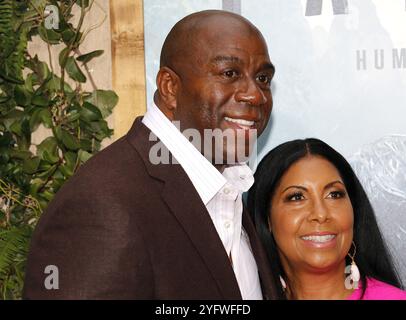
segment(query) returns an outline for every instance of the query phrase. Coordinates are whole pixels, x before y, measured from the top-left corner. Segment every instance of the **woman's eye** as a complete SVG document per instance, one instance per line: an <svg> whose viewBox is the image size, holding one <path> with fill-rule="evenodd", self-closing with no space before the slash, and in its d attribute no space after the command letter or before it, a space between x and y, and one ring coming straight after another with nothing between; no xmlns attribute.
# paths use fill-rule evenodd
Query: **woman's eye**
<svg viewBox="0 0 406 320"><path fill-rule="evenodd" d="M286 199L289 201L299 201L304 199L304 197L302 193L298 192L293 194L288 195Z"/></svg>
<svg viewBox="0 0 406 320"><path fill-rule="evenodd" d="M328 198L332 198L335 199L343 198L345 196L345 192L341 191L333 191L329 193Z"/></svg>

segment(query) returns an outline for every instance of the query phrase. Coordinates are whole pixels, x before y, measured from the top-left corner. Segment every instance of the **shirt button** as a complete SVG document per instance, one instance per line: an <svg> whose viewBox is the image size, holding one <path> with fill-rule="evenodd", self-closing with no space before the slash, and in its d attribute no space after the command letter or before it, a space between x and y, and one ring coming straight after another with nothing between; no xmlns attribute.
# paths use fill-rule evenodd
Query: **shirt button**
<svg viewBox="0 0 406 320"><path fill-rule="evenodd" d="M225 193L223 194L229 194L230 192L231 191L227 188L225 188L223 192Z"/></svg>
<svg viewBox="0 0 406 320"><path fill-rule="evenodd" d="M224 225L226 229L230 228L231 224L228 220L227 222L224 223Z"/></svg>

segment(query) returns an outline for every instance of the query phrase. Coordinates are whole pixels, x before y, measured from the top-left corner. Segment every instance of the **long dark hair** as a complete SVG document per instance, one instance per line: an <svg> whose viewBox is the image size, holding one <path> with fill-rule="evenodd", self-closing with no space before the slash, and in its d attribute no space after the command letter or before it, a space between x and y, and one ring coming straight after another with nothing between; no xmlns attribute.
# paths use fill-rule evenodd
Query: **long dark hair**
<svg viewBox="0 0 406 320"><path fill-rule="evenodd" d="M271 266L271 271L275 280L281 276L286 278L278 253L276 243L269 229L268 220L272 213L271 200L276 189L283 175L293 163L309 155L321 156L333 164L337 169L346 187L354 212L354 221L353 240L356 246L356 252L355 261L361 273L362 297L367 286L366 277L374 278L400 288L401 284L378 226L374 212L369 200L363 188L350 165L343 156L321 140L311 138L303 140L295 140L284 143L273 149L262 159L255 173L255 182L249 191L247 201L248 210L252 217L258 234L266 249ZM278 294L280 299L287 299L279 281L276 281Z"/></svg>

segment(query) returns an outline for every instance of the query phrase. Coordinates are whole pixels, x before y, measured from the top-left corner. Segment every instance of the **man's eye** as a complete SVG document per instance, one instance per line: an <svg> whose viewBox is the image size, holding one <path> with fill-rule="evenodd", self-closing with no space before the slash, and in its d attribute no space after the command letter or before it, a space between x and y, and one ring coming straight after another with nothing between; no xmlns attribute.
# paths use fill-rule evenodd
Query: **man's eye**
<svg viewBox="0 0 406 320"><path fill-rule="evenodd" d="M228 70L224 72L223 75L228 78L238 77L236 76L238 76L238 72L234 70Z"/></svg>
<svg viewBox="0 0 406 320"><path fill-rule="evenodd" d="M267 75L259 75L257 78L257 80L261 83L266 84L270 84L271 80L271 78Z"/></svg>

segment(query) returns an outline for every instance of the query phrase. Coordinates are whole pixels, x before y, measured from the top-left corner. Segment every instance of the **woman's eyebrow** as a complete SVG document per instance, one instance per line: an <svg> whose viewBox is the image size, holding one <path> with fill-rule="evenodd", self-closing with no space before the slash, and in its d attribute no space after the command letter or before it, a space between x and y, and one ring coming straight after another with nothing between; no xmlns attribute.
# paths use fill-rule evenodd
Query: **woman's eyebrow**
<svg viewBox="0 0 406 320"><path fill-rule="evenodd" d="M290 186L289 186L282 191L282 193L291 188L295 188L300 189L306 191L307 191L307 188L306 188L302 186L296 185L292 185Z"/></svg>
<svg viewBox="0 0 406 320"><path fill-rule="evenodd" d="M329 183L323 188L326 189L327 189L338 183L339 184L343 185L345 188L345 186L343 182L339 180L335 180L335 181Z"/></svg>

